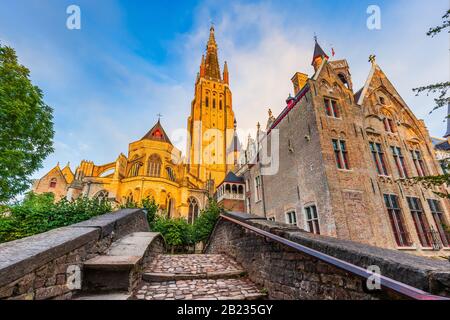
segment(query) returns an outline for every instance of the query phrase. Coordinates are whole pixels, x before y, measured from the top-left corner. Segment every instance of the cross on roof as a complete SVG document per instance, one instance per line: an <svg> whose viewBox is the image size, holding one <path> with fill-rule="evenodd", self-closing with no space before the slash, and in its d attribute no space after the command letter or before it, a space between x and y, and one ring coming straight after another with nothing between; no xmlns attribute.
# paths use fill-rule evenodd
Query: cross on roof
<svg viewBox="0 0 450 320"><path fill-rule="evenodd" d="M157 114L158 118L158 121L160 121L160 120L163 116L163 115L159 113Z"/></svg>

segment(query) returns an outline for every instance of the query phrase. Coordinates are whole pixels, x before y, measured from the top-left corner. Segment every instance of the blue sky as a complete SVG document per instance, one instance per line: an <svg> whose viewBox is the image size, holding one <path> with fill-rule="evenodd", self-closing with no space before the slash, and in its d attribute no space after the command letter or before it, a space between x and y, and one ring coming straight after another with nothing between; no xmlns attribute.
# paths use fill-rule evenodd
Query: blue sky
<svg viewBox="0 0 450 320"><path fill-rule="evenodd" d="M428 28L439 24L448 4L447 0L421 1L417 0L265 1L218 1L70 0L0 0L0 41L16 48L21 63L30 68L33 82L44 90L46 102L54 108L55 122L55 152L45 162L44 168L35 174L37 178L59 162L64 164L70 161L73 169L83 159L91 160L98 164L113 162L121 152L126 153L130 142L140 139L156 121L158 112L163 114L162 123L170 135L185 129L193 95L194 81L207 39L211 20L215 25L221 63L226 59L229 65L234 108L239 126L244 129L254 129L257 121L266 122L268 106L277 114L284 108L284 102L289 93L293 91L289 78L298 70L312 75L311 59L314 33L318 35L319 41L328 53L334 47L337 59L346 58L350 64L355 90L363 86L370 68L367 57L373 53L377 55L377 61L418 118L424 119L432 135L441 137L445 131L445 109L428 115L433 105L432 97L416 97L410 88L449 79L448 34L442 34L432 39L425 35ZM67 30L66 25L66 8L73 3L81 7L82 30ZM375 4L381 8L382 29L373 31L366 28L367 6ZM183 148L183 141L173 136L174 143Z"/></svg>

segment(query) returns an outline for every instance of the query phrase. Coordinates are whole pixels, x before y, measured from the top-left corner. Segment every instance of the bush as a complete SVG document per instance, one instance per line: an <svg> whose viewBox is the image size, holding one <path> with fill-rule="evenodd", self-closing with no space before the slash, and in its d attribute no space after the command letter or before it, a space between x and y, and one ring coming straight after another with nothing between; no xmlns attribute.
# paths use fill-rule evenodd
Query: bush
<svg viewBox="0 0 450 320"><path fill-rule="evenodd" d="M50 193L38 195L33 193L29 193L22 202L7 207L6 211L11 215L0 217L0 243L19 239L48 231L57 228L66 226L87 220L99 215L107 213L112 211L112 206L107 200L82 198L72 201L64 199L58 202L54 203L54 195Z"/></svg>
<svg viewBox="0 0 450 320"><path fill-rule="evenodd" d="M195 221L193 226L194 234L194 242L197 243L202 242L206 242L211 234L216 223L223 209L219 206L215 200L210 199L208 204L206 208L202 210L199 216Z"/></svg>

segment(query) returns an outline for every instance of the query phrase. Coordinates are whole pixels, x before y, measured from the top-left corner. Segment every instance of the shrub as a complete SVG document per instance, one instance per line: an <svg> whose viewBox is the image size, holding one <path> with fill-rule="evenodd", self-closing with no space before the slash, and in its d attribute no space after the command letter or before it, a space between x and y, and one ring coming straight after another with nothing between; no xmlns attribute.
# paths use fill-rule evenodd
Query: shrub
<svg viewBox="0 0 450 320"><path fill-rule="evenodd" d="M197 243L202 242L206 242L211 234L216 223L222 211L222 207L218 205L216 201L212 199L210 199L206 208L202 210L198 218L195 220L193 228L194 232L194 242Z"/></svg>
<svg viewBox="0 0 450 320"><path fill-rule="evenodd" d="M48 231L57 228L66 226L83 221L87 220L96 216L107 213L112 211L112 206L107 200L82 198L72 201L64 199L58 202L54 203L54 195L50 193L38 195L33 193L29 193L22 202L10 206L6 209L11 215L0 217L0 243L19 239Z"/></svg>

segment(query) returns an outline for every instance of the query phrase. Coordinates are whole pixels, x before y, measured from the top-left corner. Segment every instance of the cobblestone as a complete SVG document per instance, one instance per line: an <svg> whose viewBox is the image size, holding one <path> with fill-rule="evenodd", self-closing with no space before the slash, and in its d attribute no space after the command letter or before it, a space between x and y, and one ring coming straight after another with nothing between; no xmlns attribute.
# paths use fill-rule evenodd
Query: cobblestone
<svg viewBox="0 0 450 320"><path fill-rule="evenodd" d="M190 274L194 275L199 274L219 272L233 272L244 271L238 263L224 255L203 255L199 254L197 255L160 255L152 261L146 271L146 272L159 273L182 274Z"/></svg>

